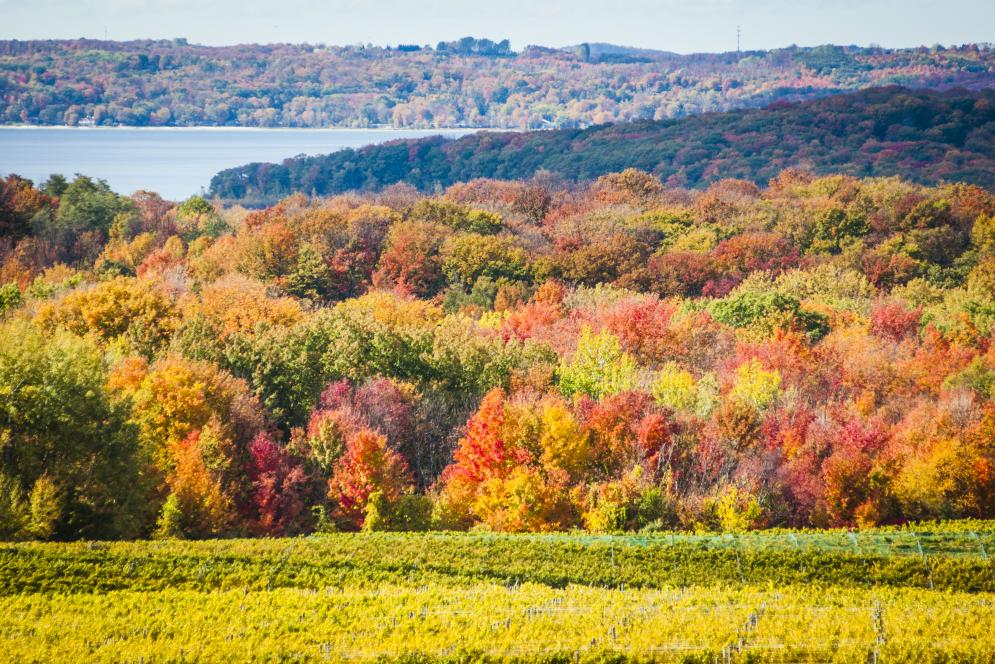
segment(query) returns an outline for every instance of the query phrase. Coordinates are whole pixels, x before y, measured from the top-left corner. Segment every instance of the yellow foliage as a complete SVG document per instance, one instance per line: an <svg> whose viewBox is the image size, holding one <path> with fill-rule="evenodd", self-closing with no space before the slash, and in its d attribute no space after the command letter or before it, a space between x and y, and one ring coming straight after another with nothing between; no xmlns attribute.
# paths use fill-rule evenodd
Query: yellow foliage
<svg viewBox="0 0 995 664"><path fill-rule="evenodd" d="M391 327L423 328L433 326L443 318L442 308L425 300L402 297L387 291L372 291L362 296L344 301L336 305L336 312L362 317L369 317L382 324Z"/></svg>
<svg viewBox="0 0 995 664"><path fill-rule="evenodd" d="M777 400L780 390L780 373L776 370L768 371L763 368L759 361L754 358L738 367L734 385L730 394L731 398L744 404L753 406L759 410L765 409Z"/></svg>
<svg viewBox="0 0 995 664"><path fill-rule="evenodd" d="M490 530L504 532L543 532L561 530L567 526L571 510L562 487L555 477L544 476L527 467L516 467L507 479L492 478L483 483L473 504L473 511Z"/></svg>
<svg viewBox="0 0 995 664"><path fill-rule="evenodd" d="M562 401L552 400L545 404L542 411L540 445L542 449L542 462L548 467L558 468L566 472L572 481L582 478L592 459L593 453L589 432L585 430Z"/></svg>
<svg viewBox="0 0 995 664"><path fill-rule="evenodd" d="M74 291L57 300L44 302L39 306L34 322L50 333L59 326L81 336L93 334L106 343L125 336L136 350L149 354L167 342L177 326L176 312L172 301L149 281L119 277L90 287Z"/></svg>
<svg viewBox="0 0 995 664"><path fill-rule="evenodd" d="M220 437L233 438L239 417L251 412L255 401L244 381L235 378L208 362L196 362L177 357L169 357L155 363L133 394L133 418L139 427L141 440L160 467L166 468L170 465L166 452L169 445L173 445L212 422L217 423L221 430Z"/></svg>
<svg viewBox="0 0 995 664"><path fill-rule="evenodd" d="M234 237L225 235L215 241L208 246L203 248L195 241L191 246L192 257L189 262L190 269L198 282L205 283L215 282L223 276L233 271L237 254L237 246Z"/></svg>
<svg viewBox="0 0 995 664"><path fill-rule="evenodd" d="M763 514L763 510L757 498L748 492L735 486L731 485L726 487L719 496L715 505L715 511L719 526L724 532L740 532L748 530L755 526Z"/></svg>
<svg viewBox="0 0 995 664"><path fill-rule="evenodd" d="M299 304L295 299L287 297L271 297L263 284L245 277L232 275L206 286L198 296L191 294L183 304L185 315L189 318L199 315L215 323L223 338L238 333L251 332L259 322L288 327L301 320L304 314Z"/></svg>
<svg viewBox="0 0 995 664"><path fill-rule="evenodd" d="M653 387L653 395L657 403L677 411L690 412L694 410L697 404L697 392L695 382L691 373L673 362L669 362L661 370Z"/></svg>
<svg viewBox="0 0 995 664"><path fill-rule="evenodd" d="M148 372L149 368L148 360L140 356L129 356L124 358L111 369L108 378L108 387L113 391L132 393L138 389Z"/></svg>
<svg viewBox="0 0 995 664"><path fill-rule="evenodd" d="M153 233L141 233L129 242L121 240L108 242L101 255L102 261L111 261L125 265L134 270L138 267L145 258L150 254L154 247L155 237Z"/></svg>

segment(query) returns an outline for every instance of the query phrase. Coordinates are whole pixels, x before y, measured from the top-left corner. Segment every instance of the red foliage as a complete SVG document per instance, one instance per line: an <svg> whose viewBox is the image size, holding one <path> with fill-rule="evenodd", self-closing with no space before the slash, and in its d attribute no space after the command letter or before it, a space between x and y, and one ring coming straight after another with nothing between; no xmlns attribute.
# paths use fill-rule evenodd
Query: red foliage
<svg viewBox="0 0 995 664"><path fill-rule="evenodd" d="M252 488L252 501L256 511L256 524L259 532L273 537L301 532L306 524L307 507L310 491L310 480L302 465L289 454L286 449L274 441L269 434L260 432L253 440L249 448L250 457L248 473Z"/></svg>
<svg viewBox="0 0 995 664"><path fill-rule="evenodd" d="M723 241L711 252L716 266L724 272L736 273L743 276L754 271L769 271L776 274L797 265L799 253L797 249L789 239L774 233L745 233Z"/></svg>
<svg viewBox="0 0 995 664"><path fill-rule="evenodd" d="M673 346L673 334L669 329L670 322L677 309L674 303L647 298L643 298L634 301L629 300L610 310L605 317L605 323L610 332L618 338L624 350L633 354L643 362L657 361L665 357L667 350Z"/></svg>
<svg viewBox="0 0 995 664"><path fill-rule="evenodd" d="M876 303L870 314L871 331L879 337L898 342L918 331L920 321L922 313L921 309L908 310L901 302L884 300Z"/></svg>
<svg viewBox="0 0 995 664"><path fill-rule="evenodd" d="M337 463L332 477L329 481L329 499L334 503L333 514L343 525L360 529L364 521L366 504L371 494L379 490L389 502L394 502L403 494L413 491L411 475L407 465L399 454L388 448L386 438L365 428L351 438L344 454Z"/></svg>
<svg viewBox="0 0 995 664"><path fill-rule="evenodd" d="M426 297L436 294L445 285L445 279L442 269L442 259L439 252L445 236L445 229L435 224L424 222L413 222L396 226L391 233L389 246L382 254L376 271L373 275L373 282L377 287L397 289L401 292Z"/></svg>
<svg viewBox="0 0 995 664"><path fill-rule="evenodd" d="M651 471L656 471L658 455L669 443L675 427L668 413L656 406L648 394L640 392L627 392L608 397L597 403L587 402L580 405L584 425L591 431L596 465L605 478L611 479L639 464Z"/></svg>
<svg viewBox="0 0 995 664"><path fill-rule="evenodd" d="M345 413L348 419L355 422L355 426L367 428L378 432L385 436L392 448L397 449L409 462L413 457L412 447L418 432L418 423L415 414L414 402L410 394L406 393L392 380L376 376L355 387L345 380L330 384L321 395L319 402L320 409Z"/></svg>
<svg viewBox="0 0 995 664"><path fill-rule="evenodd" d="M653 290L665 296L673 295L688 296L700 294L707 283L719 279L720 275L711 255L699 252L681 251L667 253L650 257L647 268Z"/></svg>
<svg viewBox="0 0 995 664"><path fill-rule="evenodd" d="M822 474L825 485L825 501L826 511L832 525L847 526L879 522L888 517L883 502L888 470L881 465L880 453L887 447L890 437L886 428L880 423L864 423L857 420L850 420L837 425L833 434L832 451L822 465Z"/></svg>
<svg viewBox="0 0 995 664"><path fill-rule="evenodd" d="M873 252L866 255L863 260L862 271L871 283L880 288L887 288L904 283L914 276L918 265L914 259L901 254Z"/></svg>
<svg viewBox="0 0 995 664"><path fill-rule="evenodd" d="M531 460L531 456L527 449L508 445L504 439L502 430L505 422L505 393L500 388L496 388L484 396L477 411L468 421L466 434L460 441L454 455L454 462L444 471L442 479L445 484L452 478L471 484L476 484L492 478L506 479L517 466L528 464Z"/></svg>

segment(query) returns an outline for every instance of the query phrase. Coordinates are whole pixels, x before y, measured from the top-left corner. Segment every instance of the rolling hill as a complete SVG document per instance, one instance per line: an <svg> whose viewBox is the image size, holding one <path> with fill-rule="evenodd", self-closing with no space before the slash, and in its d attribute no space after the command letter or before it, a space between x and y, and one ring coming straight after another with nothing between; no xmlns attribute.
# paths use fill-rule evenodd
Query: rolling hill
<svg viewBox="0 0 995 664"><path fill-rule="evenodd" d="M767 108L700 115L676 120L601 125L588 128L527 132L481 132L454 140L439 137L402 141L319 156L288 159L279 164L251 164L218 173L210 183L211 194L224 200L256 205L271 202L293 192L327 195L353 190L375 190L397 183L408 183L423 191L476 178L523 179L545 170L576 182L632 167L651 172L671 186L699 187L724 178L739 178L764 183L782 169L796 167L819 173L845 173L863 177L897 175L917 182L962 181L989 187L995 186L995 91L915 91L898 87L885 87L793 104L778 103Z"/></svg>

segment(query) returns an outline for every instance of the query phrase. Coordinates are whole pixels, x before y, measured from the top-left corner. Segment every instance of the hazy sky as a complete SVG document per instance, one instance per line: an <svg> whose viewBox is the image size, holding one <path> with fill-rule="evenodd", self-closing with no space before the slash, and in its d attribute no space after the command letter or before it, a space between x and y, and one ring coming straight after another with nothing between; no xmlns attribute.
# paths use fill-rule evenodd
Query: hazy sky
<svg viewBox="0 0 995 664"><path fill-rule="evenodd" d="M987 0L544 0L0 0L0 39L103 37L117 39L185 37L195 43L224 44L251 42L303 42L333 44L435 43L468 35L496 39L509 38L517 50L528 44L563 46L589 40L684 52L735 50L737 24L742 25L744 49L828 43L890 46L945 45L995 40L995 1Z"/></svg>

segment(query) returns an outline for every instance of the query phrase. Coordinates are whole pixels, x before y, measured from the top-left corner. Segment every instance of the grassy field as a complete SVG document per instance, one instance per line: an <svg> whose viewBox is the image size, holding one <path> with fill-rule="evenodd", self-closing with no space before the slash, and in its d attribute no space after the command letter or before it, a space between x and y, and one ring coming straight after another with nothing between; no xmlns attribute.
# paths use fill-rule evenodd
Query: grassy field
<svg viewBox="0 0 995 664"><path fill-rule="evenodd" d="M490 661L888 662L892 661L995 662L995 527L980 521L906 530L771 532L737 535L650 535L644 536L428 534L323 535L301 539L0 545L0 658L21 662L339 661L343 660Z"/></svg>

